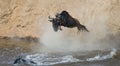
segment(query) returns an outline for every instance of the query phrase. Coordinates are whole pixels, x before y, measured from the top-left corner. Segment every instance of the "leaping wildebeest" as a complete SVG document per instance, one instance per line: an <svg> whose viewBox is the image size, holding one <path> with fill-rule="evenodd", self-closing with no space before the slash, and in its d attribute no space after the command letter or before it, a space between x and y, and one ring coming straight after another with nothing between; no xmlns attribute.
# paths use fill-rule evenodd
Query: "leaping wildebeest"
<svg viewBox="0 0 120 66"><path fill-rule="evenodd" d="M59 15L58 12L55 16L55 18L51 18L49 15L49 19L51 19L48 21L52 22L52 25L55 32L59 31L57 30L62 30L61 27L62 26L66 27L71 28L77 27L78 31L85 31L89 32L89 31L84 25L80 24L80 22L76 19L71 16L67 11L62 11Z"/></svg>

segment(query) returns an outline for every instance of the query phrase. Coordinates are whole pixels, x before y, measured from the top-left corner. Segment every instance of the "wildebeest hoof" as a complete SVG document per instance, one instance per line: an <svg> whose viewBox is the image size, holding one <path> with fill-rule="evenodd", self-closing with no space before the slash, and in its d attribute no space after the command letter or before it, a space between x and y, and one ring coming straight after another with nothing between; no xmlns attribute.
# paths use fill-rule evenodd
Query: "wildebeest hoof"
<svg viewBox="0 0 120 66"><path fill-rule="evenodd" d="M61 27L60 30L62 31Z"/></svg>

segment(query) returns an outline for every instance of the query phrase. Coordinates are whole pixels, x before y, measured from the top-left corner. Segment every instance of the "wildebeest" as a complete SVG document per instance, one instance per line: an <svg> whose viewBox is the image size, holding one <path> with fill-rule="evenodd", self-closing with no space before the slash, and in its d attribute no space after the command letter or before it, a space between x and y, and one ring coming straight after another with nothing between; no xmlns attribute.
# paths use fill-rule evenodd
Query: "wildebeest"
<svg viewBox="0 0 120 66"><path fill-rule="evenodd" d="M81 30L84 31L90 32L89 31L84 25L80 24L80 22L76 19L71 16L67 11L63 11L59 14L57 13L55 17L56 18L51 18L49 15L49 19L51 19L48 21L52 22L53 27L54 31L62 30L61 27L62 26L70 28L78 27L77 28L80 32Z"/></svg>

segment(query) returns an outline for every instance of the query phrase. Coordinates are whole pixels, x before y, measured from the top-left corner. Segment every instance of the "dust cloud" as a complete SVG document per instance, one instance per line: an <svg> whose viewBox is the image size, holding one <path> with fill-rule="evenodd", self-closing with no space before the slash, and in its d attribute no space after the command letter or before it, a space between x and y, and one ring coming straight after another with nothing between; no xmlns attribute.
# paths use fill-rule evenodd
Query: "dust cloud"
<svg viewBox="0 0 120 66"><path fill-rule="evenodd" d="M43 31L43 35L41 37L40 41L41 43L39 47L39 51L52 52L67 52L72 51L70 52L85 51L101 50L109 50L113 48L119 48L119 42L120 44L118 37L117 39L115 34L115 36L111 35L108 29L107 30L106 22L107 18L106 18L102 16L100 17L99 17L101 22L94 24L98 27L96 28L93 26L90 27L92 28L95 28L95 30L93 29L93 30L91 29L91 30L86 26L89 30L91 32L83 32L85 31L78 32L77 28L70 28L62 27L63 30L62 31L54 32L53 27L52 29L52 24L50 23L45 26L45 30ZM111 38L115 37L114 38L114 39ZM113 37L110 37L111 36Z"/></svg>
<svg viewBox="0 0 120 66"><path fill-rule="evenodd" d="M117 24L117 22L113 22L114 20L113 10L110 8L114 8L113 4L111 4L111 2L107 0L103 1L99 1L95 0L93 1L85 0L77 0L72 3L73 1L68 2L64 1L60 1L55 3L54 4L52 2L49 4L53 4L53 5L50 6L49 9L44 9L46 10L48 14L46 14L47 17L43 17L44 19L45 20L40 19L41 22L45 22L44 23L43 25L42 23L43 33L40 37L40 46L38 46L39 51L58 52L79 51L84 51L101 50L109 50L113 48L117 48L117 50L120 46L119 30L113 30L116 28L110 25L114 24L113 23ZM90 32L80 32L78 33L76 28L68 28L62 27L63 30L62 31L54 32L53 28L51 23L46 20L48 20L48 16L52 14L52 16L56 15L54 14L60 12L63 10L67 10L70 14L72 16L80 21L80 23L86 26ZM47 6L49 5L47 4L43 4ZM53 6L57 5L56 6L56 7ZM63 4L64 6L64 7L62 6ZM116 13L118 13L117 10ZM43 13L45 13L44 11Z"/></svg>

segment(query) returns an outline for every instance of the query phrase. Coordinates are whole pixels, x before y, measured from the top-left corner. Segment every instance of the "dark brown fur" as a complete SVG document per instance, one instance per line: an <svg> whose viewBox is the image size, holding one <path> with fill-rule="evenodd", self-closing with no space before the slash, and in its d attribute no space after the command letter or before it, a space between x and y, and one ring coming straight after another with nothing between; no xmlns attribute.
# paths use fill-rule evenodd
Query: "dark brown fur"
<svg viewBox="0 0 120 66"><path fill-rule="evenodd" d="M90 32L88 30L84 25L80 24L80 22L76 19L69 15L70 14L66 11L62 11L61 13L56 15L56 18L50 18L53 20L48 20L51 22L57 26L58 26L58 29L62 30L61 27L62 26L70 28L78 27L77 28L80 32L81 30L84 31ZM55 28L54 25L53 27Z"/></svg>

